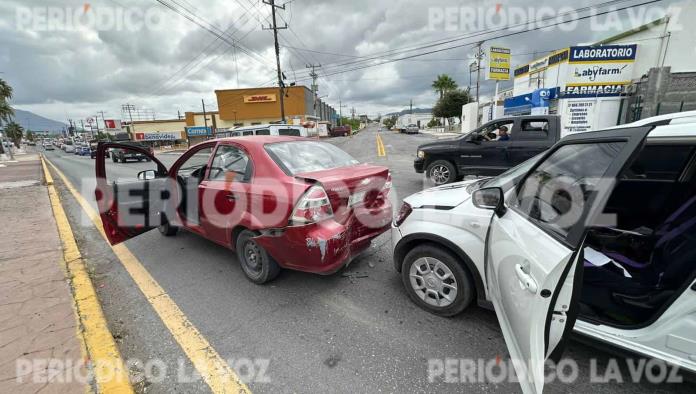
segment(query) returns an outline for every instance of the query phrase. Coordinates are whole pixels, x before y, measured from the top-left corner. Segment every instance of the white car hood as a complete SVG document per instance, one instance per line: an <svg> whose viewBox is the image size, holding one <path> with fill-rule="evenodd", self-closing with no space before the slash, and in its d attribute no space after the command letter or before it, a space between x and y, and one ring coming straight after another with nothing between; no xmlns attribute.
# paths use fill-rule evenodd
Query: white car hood
<svg viewBox="0 0 696 394"><path fill-rule="evenodd" d="M403 200L413 208L432 207L452 208L468 200L472 196L467 191L467 187L473 183L480 181L482 179L474 179L435 187L427 189L409 196Z"/></svg>

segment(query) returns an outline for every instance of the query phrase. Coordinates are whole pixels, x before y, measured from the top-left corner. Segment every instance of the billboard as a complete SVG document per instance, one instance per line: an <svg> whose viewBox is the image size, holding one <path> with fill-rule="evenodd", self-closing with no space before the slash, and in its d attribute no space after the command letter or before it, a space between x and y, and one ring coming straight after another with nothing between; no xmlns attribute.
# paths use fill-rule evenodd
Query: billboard
<svg viewBox="0 0 696 394"><path fill-rule="evenodd" d="M104 120L105 124L105 128L107 132L118 132L122 131L122 125L120 120L112 119L106 119Z"/></svg>
<svg viewBox="0 0 696 394"><path fill-rule="evenodd" d="M194 127L186 127L186 132L188 137L195 136L208 136L212 134L212 127L196 126Z"/></svg>
<svg viewBox="0 0 696 394"><path fill-rule="evenodd" d="M510 70L511 54L510 49L498 47L490 47L489 56L488 79L493 80L510 80Z"/></svg>
<svg viewBox="0 0 696 394"><path fill-rule="evenodd" d="M181 139L181 133L167 132L142 133L137 132L133 135L135 135L135 141L172 141L176 140Z"/></svg>
<svg viewBox="0 0 696 394"><path fill-rule="evenodd" d="M564 93L564 97L572 98L577 97L598 97L617 96L625 93L625 89L631 82L637 47L636 43L629 45L610 45L593 47L589 46L570 47L569 66Z"/></svg>

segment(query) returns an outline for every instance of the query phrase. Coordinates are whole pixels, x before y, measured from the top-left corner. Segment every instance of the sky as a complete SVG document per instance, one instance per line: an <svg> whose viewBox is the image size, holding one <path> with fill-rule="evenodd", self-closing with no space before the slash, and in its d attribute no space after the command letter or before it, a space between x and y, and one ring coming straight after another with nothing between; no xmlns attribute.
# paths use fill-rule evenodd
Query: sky
<svg viewBox="0 0 696 394"><path fill-rule="evenodd" d="M11 105L60 121L84 119L103 111L106 118L121 118L121 105L128 103L154 112L160 119L175 118L179 112L202 110L201 99L209 110L217 108L214 90L242 87L277 86L277 81L272 30L266 30L270 22L271 7L258 0L94 0L89 2L68 0L3 0L0 4L0 76L15 89ZM682 3L668 0L637 6L650 0L504 1L418 0L276 0L277 4L285 4L285 9L277 9L278 25L289 27L279 31L281 67L287 82L310 86L308 64L321 64L318 73L319 95L337 110L341 101L344 115L354 107L359 114L378 115L407 108L412 100L414 107L432 107L438 97L430 86L438 74L450 74L463 89L470 85L469 66L476 52L473 45L482 39L484 50L492 45L511 48L513 68L553 50L581 43L590 43L655 20ZM556 26L548 24L628 6L633 8ZM496 83L486 80L482 73L481 96L491 95ZM439 52L397 61L392 60L435 50ZM449 40L447 44L432 46L434 41Z"/></svg>

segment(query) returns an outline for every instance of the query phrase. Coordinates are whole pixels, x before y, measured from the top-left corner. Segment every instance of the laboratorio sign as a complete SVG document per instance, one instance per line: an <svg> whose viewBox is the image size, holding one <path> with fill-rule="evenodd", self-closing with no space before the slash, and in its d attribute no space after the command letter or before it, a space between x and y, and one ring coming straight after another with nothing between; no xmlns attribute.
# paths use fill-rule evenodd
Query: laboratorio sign
<svg viewBox="0 0 696 394"><path fill-rule="evenodd" d="M584 59L588 60L592 60L600 58L603 59L633 59L635 51L634 48L629 46L629 47L594 48L572 48L573 51L572 58L576 60Z"/></svg>

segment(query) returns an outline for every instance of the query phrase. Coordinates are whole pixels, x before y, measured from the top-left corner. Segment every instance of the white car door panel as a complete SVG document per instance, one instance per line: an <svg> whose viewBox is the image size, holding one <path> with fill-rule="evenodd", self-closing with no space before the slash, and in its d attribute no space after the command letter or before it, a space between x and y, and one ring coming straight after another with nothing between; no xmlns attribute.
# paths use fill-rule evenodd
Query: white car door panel
<svg viewBox="0 0 696 394"><path fill-rule="evenodd" d="M567 313L571 300L574 275L569 277L556 299L552 297L564 274L574 273L573 269L566 271L570 259L575 257L572 250L561 244L543 231L536 227L530 226L526 218L514 211L509 211L502 218L496 219L489 238L490 248L489 260L496 263L488 265L489 294L497 315L520 381L526 392L539 392L534 386L534 381L543 381L544 363L548 355L545 336L548 314L554 301L554 312L548 333L550 342L556 345L561 339L568 320ZM514 313L502 313L514 310Z"/></svg>
<svg viewBox="0 0 696 394"><path fill-rule="evenodd" d="M484 189L475 192L474 199L482 207L496 206L486 242L485 273L489 294L497 315L521 385L525 393L541 393L544 385L544 362L551 355L560 356L564 341L575 324L582 276L583 256L581 247L589 220L603 211L596 206L603 204L613 185L605 180L614 179L638 151L651 128L647 127L610 131L596 135L585 133L567 138L550 150L528 174L518 187L507 194L508 201L504 204ZM571 214L574 219L569 221L563 219ZM560 189L556 180L564 179Z"/></svg>

